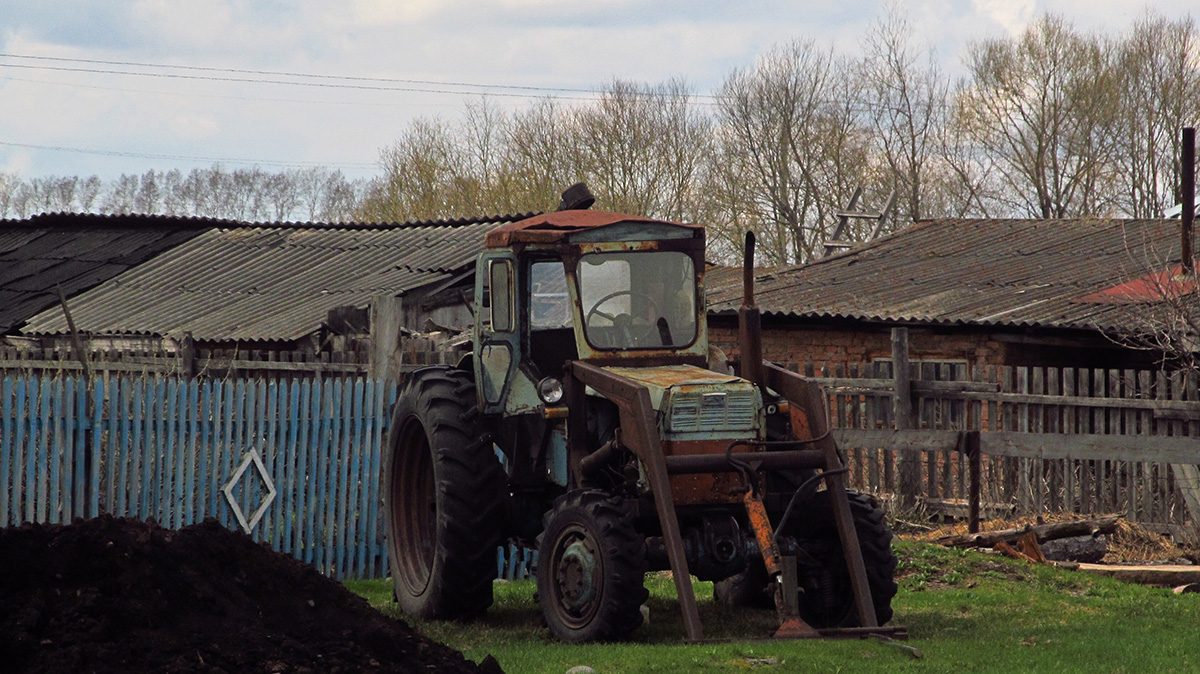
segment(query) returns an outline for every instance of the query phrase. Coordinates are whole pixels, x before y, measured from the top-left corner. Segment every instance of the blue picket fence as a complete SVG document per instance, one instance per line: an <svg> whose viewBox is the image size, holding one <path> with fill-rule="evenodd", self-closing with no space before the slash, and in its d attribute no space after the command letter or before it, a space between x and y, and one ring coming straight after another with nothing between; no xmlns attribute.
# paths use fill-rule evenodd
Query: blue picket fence
<svg viewBox="0 0 1200 674"><path fill-rule="evenodd" d="M189 381L158 377L116 377L93 381L90 391L81 378L4 378L0 403L0 526L25 522L66 523L77 517L93 517L101 513L159 521L163 527L179 528L212 516L229 528L239 529L238 512L248 520L258 512L250 536L338 578L383 576L387 567L379 504L379 470L395 386L364 379ZM239 481L229 483L245 462ZM260 461L246 461L253 450Z"/></svg>
<svg viewBox="0 0 1200 674"><path fill-rule="evenodd" d="M30 522L62 524L103 513L156 521L166 528L179 528L212 517L233 530L250 523L249 535L336 578L380 578L388 574L379 478L390 413L397 392L394 384L360 378L202 381L152 376L116 376L93 380L90 389L81 377L5 377L0 388L0 527ZM498 574L507 579L528 577L532 566L532 552L507 545L497 551Z"/></svg>

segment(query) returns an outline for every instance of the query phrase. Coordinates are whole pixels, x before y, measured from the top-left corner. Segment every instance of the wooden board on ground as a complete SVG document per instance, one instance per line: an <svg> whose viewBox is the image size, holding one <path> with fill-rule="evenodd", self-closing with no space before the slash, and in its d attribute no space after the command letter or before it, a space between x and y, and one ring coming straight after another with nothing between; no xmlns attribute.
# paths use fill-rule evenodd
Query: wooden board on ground
<svg viewBox="0 0 1200 674"><path fill-rule="evenodd" d="M1098 575L1112 577L1125 582L1149 585L1167 586L1171 587L1200 582L1200 566L1192 565L1119 565L1080 563L1079 570Z"/></svg>

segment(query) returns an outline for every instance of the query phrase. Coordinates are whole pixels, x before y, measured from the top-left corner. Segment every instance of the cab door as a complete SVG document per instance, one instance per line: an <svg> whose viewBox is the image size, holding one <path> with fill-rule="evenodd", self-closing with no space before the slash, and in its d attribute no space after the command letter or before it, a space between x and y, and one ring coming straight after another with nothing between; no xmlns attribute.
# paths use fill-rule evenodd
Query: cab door
<svg viewBox="0 0 1200 674"><path fill-rule="evenodd" d="M519 350L520 336L517 295L519 269L515 256L508 252L483 252L477 260L476 286L475 292L477 310L473 364L479 405L484 414L503 411L520 358Z"/></svg>

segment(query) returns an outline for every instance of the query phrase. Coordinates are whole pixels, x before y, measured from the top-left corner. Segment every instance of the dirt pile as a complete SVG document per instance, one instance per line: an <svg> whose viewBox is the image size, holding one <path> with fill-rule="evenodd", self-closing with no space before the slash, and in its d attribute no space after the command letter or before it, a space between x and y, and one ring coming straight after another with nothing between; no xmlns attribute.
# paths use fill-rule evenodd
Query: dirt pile
<svg viewBox="0 0 1200 674"><path fill-rule="evenodd" d="M210 520L178 531L164 530L153 523L103 517L66 526L28 525L0 530L0 652L6 672L206 672L294 674L352 672L500 672L499 666L490 658L478 667L453 649L418 636L404 623L382 615L344 587L291 557L279 554Z"/></svg>

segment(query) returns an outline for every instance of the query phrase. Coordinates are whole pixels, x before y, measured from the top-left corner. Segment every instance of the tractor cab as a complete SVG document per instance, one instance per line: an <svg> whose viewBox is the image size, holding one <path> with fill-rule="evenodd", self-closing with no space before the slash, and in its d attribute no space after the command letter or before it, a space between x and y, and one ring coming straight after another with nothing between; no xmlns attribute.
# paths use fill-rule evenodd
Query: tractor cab
<svg viewBox="0 0 1200 674"><path fill-rule="evenodd" d="M703 311L704 229L616 213L569 210L535 216L492 231L477 264L476 297L481 299L474 337L474 366L483 412L512 415L535 412L545 407L545 397L561 389L564 365L576 359L608 365L706 364L708 346Z"/></svg>

